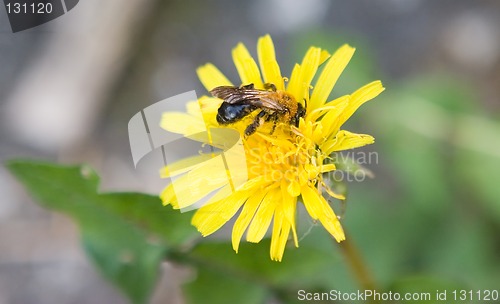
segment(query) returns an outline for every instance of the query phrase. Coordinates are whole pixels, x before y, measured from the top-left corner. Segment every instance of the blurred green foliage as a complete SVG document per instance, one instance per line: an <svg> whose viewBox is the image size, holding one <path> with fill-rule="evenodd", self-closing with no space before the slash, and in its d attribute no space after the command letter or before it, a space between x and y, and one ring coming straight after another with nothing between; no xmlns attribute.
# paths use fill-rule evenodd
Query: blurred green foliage
<svg viewBox="0 0 500 304"><path fill-rule="evenodd" d="M377 178L349 184L347 212L343 224L382 288L396 292L432 292L436 291L500 289L500 194L498 179L500 168L500 121L485 112L473 91L447 75L426 76L397 81L384 81L387 91L375 100L363 106L344 127L352 132L373 134L377 142L363 151L377 151L378 164L364 164ZM162 206L159 198L137 193L98 194L98 176L87 167L68 167L29 161L12 161L7 166L43 206L66 213L77 221L81 229L83 246L103 274L123 290L134 303L146 303L156 283L160 262L165 259L192 269L196 275L194 280L184 284L185 299L190 303L260 303L271 301L297 303L297 291L303 289L310 292L336 290L351 292L359 289L331 237L320 227L313 227L297 248L288 247L282 263L269 261L269 240L256 244L242 244L238 255L233 252L229 241L201 239L189 222L191 216ZM358 51L334 90L333 97L348 93L374 79L385 78L376 74L367 48L351 41L320 32L297 37L291 51L301 55L311 43L332 50L346 42L358 47Z"/></svg>
<svg viewBox="0 0 500 304"><path fill-rule="evenodd" d="M144 303L149 297L156 283L160 264L168 250L190 239L196 231L189 225L189 219L162 206L158 198L147 195L134 193L98 194L97 190L99 179L93 170L85 166L79 167L73 166L67 167L32 161L11 161L6 166L27 188L42 206L62 212L72 217L78 224L81 230L83 247L104 275L122 289L134 303ZM177 229L170 229L169 225L178 226Z"/></svg>

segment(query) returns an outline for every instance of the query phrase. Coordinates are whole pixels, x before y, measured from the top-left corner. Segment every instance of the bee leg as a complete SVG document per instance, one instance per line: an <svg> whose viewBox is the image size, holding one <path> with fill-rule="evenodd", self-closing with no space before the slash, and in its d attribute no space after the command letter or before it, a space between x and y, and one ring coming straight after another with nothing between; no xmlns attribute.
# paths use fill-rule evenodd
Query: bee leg
<svg viewBox="0 0 500 304"><path fill-rule="evenodd" d="M271 114L266 118L266 122L271 121L273 122L273 127L270 134L272 135L274 132L275 131L278 120L279 119L278 112L275 112Z"/></svg>
<svg viewBox="0 0 500 304"><path fill-rule="evenodd" d="M266 112L264 111L260 111L254 119L254 120L250 125L249 124L245 130L245 135L248 136L252 135L257 129L261 124L261 120L266 114Z"/></svg>
<svg viewBox="0 0 500 304"><path fill-rule="evenodd" d="M268 114L265 120L266 122L275 121L278 117L278 113L276 112L272 112L274 113L268 113Z"/></svg>
<svg viewBox="0 0 500 304"><path fill-rule="evenodd" d="M264 87L266 90L270 90L274 92L278 91L277 90L276 86L274 84L270 83L264 83Z"/></svg>

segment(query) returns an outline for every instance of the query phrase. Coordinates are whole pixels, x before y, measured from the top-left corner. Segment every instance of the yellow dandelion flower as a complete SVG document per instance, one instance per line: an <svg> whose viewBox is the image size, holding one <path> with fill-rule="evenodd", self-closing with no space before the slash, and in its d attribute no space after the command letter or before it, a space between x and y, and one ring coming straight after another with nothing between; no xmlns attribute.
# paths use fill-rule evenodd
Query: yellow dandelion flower
<svg viewBox="0 0 500 304"><path fill-rule="evenodd" d="M332 191L322 176L337 169L329 156L334 152L360 147L374 142L373 136L341 130L342 126L361 105L379 95L384 89L380 81L371 82L351 94L332 100L328 100L333 87L356 50L348 45L343 45L332 55L317 47L310 47L300 64L295 65L287 83L276 60L274 46L270 35L259 38L257 45L258 65L243 44L239 43L232 51L233 60L243 85L253 84L256 89L265 90L265 84L273 84L278 92L285 92L306 108L306 113L295 126L286 121L280 120L276 124L271 121L263 123L254 134L245 137L245 129L255 118L255 112L240 121L223 127L235 129L241 134L244 153L247 179L238 185L228 182L226 170L214 170L217 162L213 156L203 155L186 159L162 169L162 175L166 177L186 173L168 186L161 195L164 204L170 204L177 208L192 205L210 193L216 192L206 204L196 211L191 222L204 236L214 233L240 211L232 231L232 246L237 253L240 241L246 230L246 241L257 243L262 241L272 222L270 258L281 262L290 233L297 248L298 241L295 217L298 203L302 203L310 216L321 223L338 243L346 239L341 224L328 201L332 197L343 201L343 196ZM186 135L212 127L220 127L215 118L219 107L223 101L218 98L203 96L197 102L189 104L187 113L165 113L162 122L162 127L169 131ZM197 69L197 73L202 83L209 92L217 87L234 85L213 65L209 63ZM320 65L324 65L315 83L312 83ZM181 202L177 199L181 194L189 199ZM201 111L195 109L198 104Z"/></svg>

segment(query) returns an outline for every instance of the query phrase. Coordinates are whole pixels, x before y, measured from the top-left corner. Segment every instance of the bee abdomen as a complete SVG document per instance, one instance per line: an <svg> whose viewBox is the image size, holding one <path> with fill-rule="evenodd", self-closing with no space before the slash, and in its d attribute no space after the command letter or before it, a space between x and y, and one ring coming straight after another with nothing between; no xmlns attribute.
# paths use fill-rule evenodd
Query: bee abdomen
<svg viewBox="0 0 500 304"><path fill-rule="evenodd" d="M230 104L224 101L219 108L217 113L216 119L219 124L224 125L236 122L244 117L248 115L256 109L256 107L252 105L246 104Z"/></svg>

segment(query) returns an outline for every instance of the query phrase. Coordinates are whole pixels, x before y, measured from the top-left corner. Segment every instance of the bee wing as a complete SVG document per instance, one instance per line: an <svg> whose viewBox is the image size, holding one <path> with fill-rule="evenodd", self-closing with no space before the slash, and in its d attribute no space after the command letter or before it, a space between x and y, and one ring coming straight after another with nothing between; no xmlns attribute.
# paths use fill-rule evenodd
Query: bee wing
<svg viewBox="0 0 500 304"><path fill-rule="evenodd" d="M285 107L276 100L268 96L270 95L266 94L262 94L257 104L261 106L262 107L264 107L274 111L283 112L281 111L286 110Z"/></svg>
<svg viewBox="0 0 500 304"><path fill-rule="evenodd" d="M263 90L243 88L239 88L230 86L221 86L213 89L209 92L215 97L223 99L226 103L233 104L248 103L254 105L258 107L262 107L277 111L283 111L283 106L278 102L274 99L269 96L274 93Z"/></svg>
<svg viewBox="0 0 500 304"><path fill-rule="evenodd" d="M250 89L240 88L229 86L221 86L217 87L209 92L215 97L223 99L227 103L232 104L245 103L245 102L249 103L253 103L259 99L259 93L265 92L254 89Z"/></svg>
<svg viewBox="0 0 500 304"><path fill-rule="evenodd" d="M236 87L230 86L220 86L211 90L210 93L215 97L225 100L234 95L236 95L240 94L240 89Z"/></svg>

